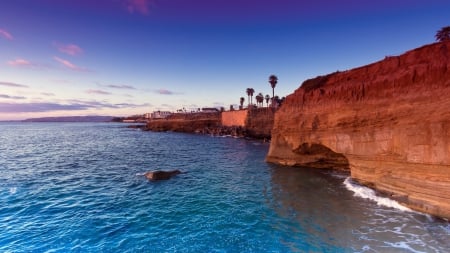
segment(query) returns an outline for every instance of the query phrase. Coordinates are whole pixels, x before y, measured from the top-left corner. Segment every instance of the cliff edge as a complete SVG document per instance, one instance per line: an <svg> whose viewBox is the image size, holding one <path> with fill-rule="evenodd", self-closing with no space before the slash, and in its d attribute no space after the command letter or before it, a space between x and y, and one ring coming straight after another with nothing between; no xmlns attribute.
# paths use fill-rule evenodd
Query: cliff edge
<svg viewBox="0 0 450 253"><path fill-rule="evenodd" d="M407 52L399 56L387 57L383 60L369 65L342 72L338 72L305 81L295 92L287 97L285 103L275 115L271 146L266 161L293 166L308 166L314 168L330 168L349 170L353 179L393 198L413 209L450 219L450 42L427 45Z"/></svg>

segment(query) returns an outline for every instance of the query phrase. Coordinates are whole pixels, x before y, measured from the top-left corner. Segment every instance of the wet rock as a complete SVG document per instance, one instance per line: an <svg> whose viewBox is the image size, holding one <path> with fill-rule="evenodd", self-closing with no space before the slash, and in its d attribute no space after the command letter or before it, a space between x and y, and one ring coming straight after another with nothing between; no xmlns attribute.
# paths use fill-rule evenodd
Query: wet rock
<svg viewBox="0 0 450 253"><path fill-rule="evenodd" d="M159 171L150 171L145 173L144 176L149 180L154 181L163 180L167 180L176 175L180 174L182 172L179 170L163 171L157 170Z"/></svg>

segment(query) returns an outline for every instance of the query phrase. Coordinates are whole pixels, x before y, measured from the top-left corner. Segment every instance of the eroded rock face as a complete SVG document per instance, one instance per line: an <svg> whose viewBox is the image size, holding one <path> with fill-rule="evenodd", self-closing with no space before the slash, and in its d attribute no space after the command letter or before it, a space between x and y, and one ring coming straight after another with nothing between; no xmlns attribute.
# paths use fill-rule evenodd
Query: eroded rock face
<svg viewBox="0 0 450 253"><path fill-rule="evenodd" d="M266 161L294 166L299 165L322 168L350 169L352 178L361 183L381 191L413 209L450 219L450 42L429 45L407 52L401 56L389 57L379 62L348 71L335 73L305 81L300 88L288 97L280 110L276 113L270 149Z"/></svg>

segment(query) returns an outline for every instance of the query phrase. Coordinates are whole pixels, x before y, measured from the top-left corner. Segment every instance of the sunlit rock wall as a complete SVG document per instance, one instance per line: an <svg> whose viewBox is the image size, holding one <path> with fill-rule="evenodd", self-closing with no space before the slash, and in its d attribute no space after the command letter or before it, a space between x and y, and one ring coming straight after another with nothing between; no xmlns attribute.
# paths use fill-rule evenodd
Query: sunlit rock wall
<svg viewBox="0 0 450 253"><path fill-rule="evenodd" d="M284 104L276 114L267 161L292 166L305 166L321 168L350 169L352 178L389 196L414 209L450 219L450 42L429 45L407 52L400 56L387 57L383 60L369 65L343 72L338 72L306 81L292 94L288 96Z"/></svg>
<svg viewBox="0 0 450 253"><path fill-rule="evenodd" d="M262 108L254 108L249 111L246 119L245 126L247 130L249 136L262 139L266 138L267 139L271 137L271 131L273 127L275 108L260 107Z"/></svg>
<svg viewBox="0 0 450 253"><path fill-rule="evenodd" d="M245 108L244 110L224 111L221 116L222 118L221 122L223 126L229 127L233 126L237 126L244 127L247 116L247 111Z"/></svg>

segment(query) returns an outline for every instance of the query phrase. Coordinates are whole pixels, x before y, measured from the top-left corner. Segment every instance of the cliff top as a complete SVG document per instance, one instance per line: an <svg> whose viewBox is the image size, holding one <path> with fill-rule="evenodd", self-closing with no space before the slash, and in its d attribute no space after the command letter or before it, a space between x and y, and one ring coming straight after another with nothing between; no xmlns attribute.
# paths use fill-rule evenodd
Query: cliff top
<svg viewBox="0 0 450 253"><path fill-rule="evenodd" d="M339 71L329 74L309 79L304 81L299 88L307 92L321 88L330 83L329 81L333 79L342 81L343 77L353 79L349 75L358 76L366 76L372 74L385 74L392 71L394 67L406 67L411 65L424 64L434 65L437 64L448 64L449 54L450 42L438 42L426 45L407 51L399 56L387 56L383 59L379 61L344 71Z"/></svg>

